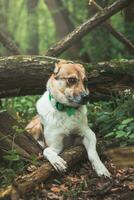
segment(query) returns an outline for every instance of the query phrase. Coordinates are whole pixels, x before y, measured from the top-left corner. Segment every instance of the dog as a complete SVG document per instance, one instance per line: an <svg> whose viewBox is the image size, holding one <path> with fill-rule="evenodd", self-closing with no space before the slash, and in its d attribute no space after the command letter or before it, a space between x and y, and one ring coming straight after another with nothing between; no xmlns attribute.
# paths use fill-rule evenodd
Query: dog
<svg viewBox="0 0 134 200"><path fill-rule="evenodd" d="M89 99L89 91L87 87L87 80L85 71L84 67L80 64L63 61L59 61L61 62L55 64L55 68L53 73L49 79L47 83L47 90L39 100L38 100L36 105L39 116L44 128L44 133L45 142L47 146L43 151L44 158L47 158L52 165L56 170L61 172L66 171L67 167L66 161L62 159L59 155L63 149L63 141L64 137L69 135L75 132L83 138L83 143L87 151L88 157L91 163L93 168L96 172L98 176L110 177L110 173L104 165L100 159L98 154L96 150L96 137L94 132L88 127L87 114L87 110L86 105Z"/></svg>

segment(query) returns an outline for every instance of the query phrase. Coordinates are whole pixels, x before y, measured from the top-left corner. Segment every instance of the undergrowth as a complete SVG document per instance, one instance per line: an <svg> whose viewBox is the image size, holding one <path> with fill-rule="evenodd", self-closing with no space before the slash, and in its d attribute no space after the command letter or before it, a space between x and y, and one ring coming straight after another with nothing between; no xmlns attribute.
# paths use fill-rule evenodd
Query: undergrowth
<svg viewBox="0 0 134 200"><path fill-rule="evenodd" d="M108 140L111 140L111 138L116 138L119 142L120 146L125 146L129 144L134 144L134 95L128 89L124 94L117 97L107 102L105 101L101 101L93 103L88 104L88 113L89 125L99 136L104 137ZM20 122L26 124L33 116L37 114L36 111L35 104L39 96L27 96L25 97L18 97L10 99L3 99L2 101L1 110L6 110L12 114L19 118ZM22 172L28 164L21 160L16 150L13 147L8 153L8 154L1 158L0 175L0 187L6 186L10 183L17 173ZM16 133L21 134L21 129L18 127L13 127ZM36 158L33 154L31 157L31 163L36 164Z"/></svg>

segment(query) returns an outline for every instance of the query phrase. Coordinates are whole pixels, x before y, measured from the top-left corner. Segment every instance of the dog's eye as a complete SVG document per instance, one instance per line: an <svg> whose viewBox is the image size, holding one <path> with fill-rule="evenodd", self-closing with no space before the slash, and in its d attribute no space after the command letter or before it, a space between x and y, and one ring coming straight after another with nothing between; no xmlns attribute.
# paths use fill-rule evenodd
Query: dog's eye
<svg viewBox="0 0 134 200"><path fill-rule="evenodd" d="M72 85L77 83L77 79L74 77L70 77L70 79L69 77L67 81L69 85Z"/></svg>

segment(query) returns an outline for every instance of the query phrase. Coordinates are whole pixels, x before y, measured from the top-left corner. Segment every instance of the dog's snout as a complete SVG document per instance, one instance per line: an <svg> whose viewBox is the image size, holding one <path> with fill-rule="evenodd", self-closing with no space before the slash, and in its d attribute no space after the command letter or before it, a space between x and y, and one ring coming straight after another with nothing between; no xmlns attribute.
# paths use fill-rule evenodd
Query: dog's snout
<svg viewBox="0 0 134 200"><path fill-rule="evenodd" d="M89 99L89 93L85 92L84 92L82 93L81 94L81 104L86 104Z"/></svg>
<svg viewBox="0 0 134 200"><path fill-rule="evenodd" d="M82 94L81 92L81 97L84 99L88 99L89 97L89 93L83 92Z"/></svg>

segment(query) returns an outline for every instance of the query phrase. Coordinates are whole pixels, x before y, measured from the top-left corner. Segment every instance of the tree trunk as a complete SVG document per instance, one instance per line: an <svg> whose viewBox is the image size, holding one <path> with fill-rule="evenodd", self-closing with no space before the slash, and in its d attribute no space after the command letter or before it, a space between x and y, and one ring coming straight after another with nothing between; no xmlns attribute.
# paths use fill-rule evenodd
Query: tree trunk
<svg viewBox="0 0 134 200"><path fill-rule="evenodd" d="M50 48L46 53L46 55L51 56L57 56L63 52L71 46L78 41L86 34L94 28L98 26L110 17L125 7L130 3L133 2L130 0L118 0L110 6L106 8L102 11L98 13L88 20L78 27L73 31L70 33L60 41L55 44L54 46L50 47Z"/></svg>
<svg viewBox="0 0 134 200"><path fill-rule="evenodd" d="M32 139L34 138L29 134L25 132L23 127L21 127L20 123L12 117L6 112L1 112L0 115L0 151L2 154L6 154L9 150L16 149L19 154L22 158L22 159L29 160L31 159L31 155L33 155L33 154L37 156L42 153L42 149L36 141L36 140Z"/></svg>
<svg viewBox="0 0 134 200"><path fill-rule="evenodd" d="M133 1L131 5L129 5L126 9L125 7L124 14L124 18L125 32L128 37L128 38L134 45L134 32L133 34L134 28L134 3Z"/></svg>
<svg viewBox="0 0 134 200"><path fill-rule="evenodd" d="M37 12L38 0L31 0L33 1L26 0L27 2L27 13L28 11L27 25L28 41L28 48L27 50L28 54L32 54L33 55L38 54L39 50L39 43L38 26L38 16Z"/></svg>
<svg viewBox="0 0 134 200"><path fill-rule="evenodd" d="M134 26L133 21L134 23L134 2L131 2L133 3L124 9L125 17L125 31L127 36L128 34L129 39L134 43L134 35L133 34Z"/></svg>
<svg viewBox="0 0 134 200"><path fill-rule="evenodd" d="M65 36L72 31L73 31L74 27L74 26L69 17L69 14L67 10L64 5L62 0L44 0L48 7L51 12L52 16L54 20L56 29L57 37L59 39L63 38ZM90 56L85 53L82 55L80 55L80 49L84 48L81 42L79 42L68 49L67 51L72 59L80 59L84 61L88 62L90 61L89 57Z"/></svg>
<svg viewBox="0 0 134 200"><path fill-rule="evenodd" d="M12 56L10 57L4 57L0 58L0 97L22 96L23 95L33 95L42 94L45 90L45 86L48 79L53 70L55 63L60 60L55 58L44 56ZM134 87L134 60L125 60L123 61L116 61L106 62L83 64L87 71L88 83L89 89L91 92L90 99L108 99L112 93L115 93L121 90L121 91L128 88L133 89Z"/></svg>

